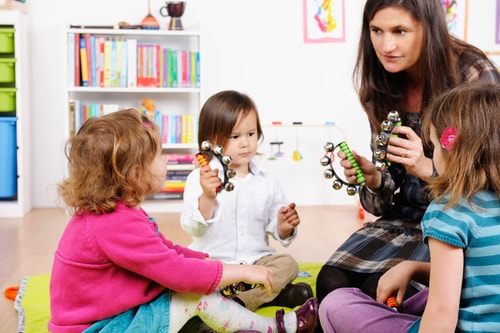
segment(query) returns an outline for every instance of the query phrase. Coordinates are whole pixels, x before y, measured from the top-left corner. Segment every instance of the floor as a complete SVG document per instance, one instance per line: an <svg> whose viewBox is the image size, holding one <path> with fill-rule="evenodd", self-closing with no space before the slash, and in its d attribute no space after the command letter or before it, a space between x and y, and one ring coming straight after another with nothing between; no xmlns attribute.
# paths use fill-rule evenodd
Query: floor
<svg viewBox="0 0 500 333"><path fill-rule="evenodd" d="M31 210L24 218L0 218L0 282L0 286L3 291L8 287L18 285L24 276L50 273L53 255L59 238L69 218L67 214L63 209L49 208ZM273 240L270 241L280 253L288 253L292 255L300 262L325 262L330 255L353 231L361 226L363 222L359 217L358 210L356 206L303 206L297 208L301 218L298 237L288 248L283 248ZM170 240L182 245L188 245L191 237L181 229L179 221L179 213L152 214L159 223L160 229ZM0 301L0 332L6 333L17 332L17 315L12 301L3 297ZM365 219L370 220L368 215Z"/></svg>

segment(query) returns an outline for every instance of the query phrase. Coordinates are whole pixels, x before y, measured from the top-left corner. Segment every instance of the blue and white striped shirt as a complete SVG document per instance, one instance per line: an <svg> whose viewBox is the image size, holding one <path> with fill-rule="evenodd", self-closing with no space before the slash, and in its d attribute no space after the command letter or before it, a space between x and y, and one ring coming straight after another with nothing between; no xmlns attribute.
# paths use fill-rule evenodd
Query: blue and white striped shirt
<svg viewBox="0 0 500 333"><path fill-rule="evenodd" d="M472 201L472 206L463 198L456 206L444 210L448 197L438 203L432 202L429 206L422 220L422 227L425 241L430 237L463 249L464 253L464 272L459 313L458 327L465 332L500 332L500 200L495 193L482 191L475 195Z"/></svg>

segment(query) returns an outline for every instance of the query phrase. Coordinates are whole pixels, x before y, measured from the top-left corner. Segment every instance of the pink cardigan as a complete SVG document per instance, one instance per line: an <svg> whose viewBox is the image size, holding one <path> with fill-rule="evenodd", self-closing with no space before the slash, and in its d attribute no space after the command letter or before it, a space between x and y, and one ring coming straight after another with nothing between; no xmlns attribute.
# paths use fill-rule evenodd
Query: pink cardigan
<svg viewBox="0 0 500 333"><path fill-rule="evenodd" d="M204 260L209 255L174 244L163 236L157 229L157 224L150 220L144 210L127 207L119 202L114 212L102 215L87 214L73 217L64 231L55 254L50 283L50 294L51 316L48 326L50 332L81 332L97 321L114 316L136 306L152 301L167 288L179 292L189 292L201 294L209 294L214 292L222 277L222 265L220 261Z"/></svg>

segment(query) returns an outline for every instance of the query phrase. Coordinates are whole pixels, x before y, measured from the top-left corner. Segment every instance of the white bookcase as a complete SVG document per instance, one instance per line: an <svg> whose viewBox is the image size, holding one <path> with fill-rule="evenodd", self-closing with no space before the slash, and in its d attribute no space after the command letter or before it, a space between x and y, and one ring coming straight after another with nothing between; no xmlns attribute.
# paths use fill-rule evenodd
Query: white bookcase
<svg viewBox="0 0 500 333"><path fill-rule="evenodd" d="M189 115L193 116L195 128L192 133L192 141L188 143L164 143L163 147L166 153L184 153L188 152L194 154L197 147L196 126L201 105L203 81L203 58L201 36L199 30L193 31L146 30L134 29L116 29L70 28L66 30L65 37L67 48L67 84L65 106L67 110L66 114L68 126L66 132L68 137L77 129L73 124L75 115L72 110L73 106L72 101L78 101L82 104L104 104L121 109L127 107L141 108L143 98L148 98L152 100L161 114L176 115ZM179 72L179 82L177 87L167 86L166 81L160 82L160 87L150 86L146 87L129 85L112 86L106 85L102 86L81 86L75 85L74 73L75 67L73 58L75 53L71 35L80 37L86 34L96 37L101 36L109 40L135 40L138 44L158 44L162 48L167 48L173 50L186 50L198 52L200 56L198 71L198 84L191 83L182 86ZM145 209L149 212L179 212L182 206L182 200L146 200Z"/></svg>
<svg viewBox="0 0 500 333"><path fill-rule="evenodd" d="M28 16L16 10L0 10L0 26L7 28L12 27L14 30L14 53L15 63L14 67L15 73L15 104L16 130L17 159L16 163L17 167L17 194L11 198L4 198L0 199L0 217L22 217L32 209L31 190L31 181L30 144L31 136L29 92L30 63L28 58L29 52ZM0 116L4 116L1 112Z"/></svg>

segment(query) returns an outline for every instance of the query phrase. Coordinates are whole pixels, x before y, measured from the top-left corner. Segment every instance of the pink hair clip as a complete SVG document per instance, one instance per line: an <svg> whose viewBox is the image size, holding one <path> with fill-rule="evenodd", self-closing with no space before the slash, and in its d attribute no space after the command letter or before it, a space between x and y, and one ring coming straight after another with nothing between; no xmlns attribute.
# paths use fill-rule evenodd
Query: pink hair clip
<svg viewBox="0 0 500 333"><path fill-rule="evenodd" d="M452 149L456 138L457 131L456 127L448 127L446 128L445 128L440 138L441 147L448 151Z"/></svg>
<svg viewBox="0 0 500 333"><path fill-rule="evenodd" d="M152 128L154 127L153 123L145 122L141 124L143 125L141 126L145 127Z"/></svg>

